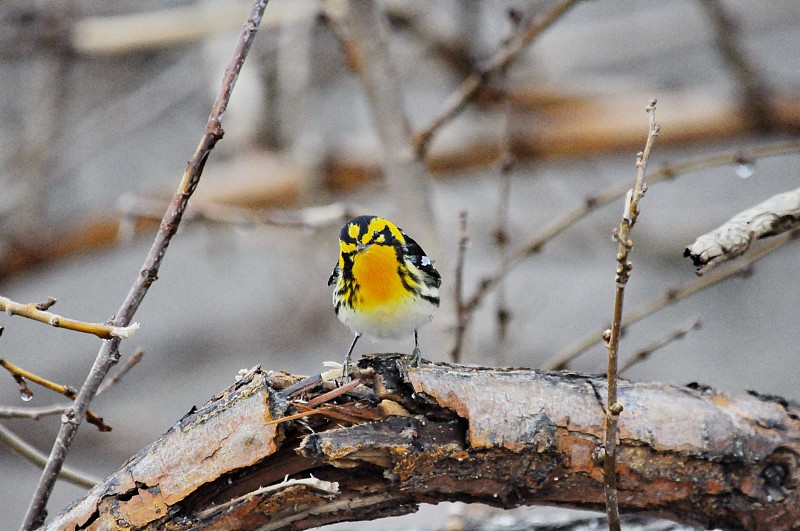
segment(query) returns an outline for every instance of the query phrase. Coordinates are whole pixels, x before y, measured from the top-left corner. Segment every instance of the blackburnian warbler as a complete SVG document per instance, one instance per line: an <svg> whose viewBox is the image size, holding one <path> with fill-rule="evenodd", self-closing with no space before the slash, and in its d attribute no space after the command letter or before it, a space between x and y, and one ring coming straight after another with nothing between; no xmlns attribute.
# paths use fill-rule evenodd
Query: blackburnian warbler
<svg viewBox="0 0 800 531"><path fill-rule="evenodd" d="M362 333L376 338L398 338L413 331L415 343L413 362L418 365L420 356L418 336L418 328L430 321L440 301L438 288L441 284L441 277L429 258L418 244L387 219L375 216L360 216L349 221L341 230L339 238L340 252L338 261L327 284L334 285L333 298L334 309L340 321L356 333L343 363L343 378L348 381L353 350Z"/></svg>

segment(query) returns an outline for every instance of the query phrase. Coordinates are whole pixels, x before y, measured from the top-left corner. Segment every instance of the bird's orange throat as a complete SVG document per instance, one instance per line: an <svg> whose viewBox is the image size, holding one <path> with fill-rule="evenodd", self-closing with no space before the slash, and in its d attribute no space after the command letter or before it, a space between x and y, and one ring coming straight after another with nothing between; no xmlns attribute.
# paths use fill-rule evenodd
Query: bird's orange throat
<svg viewBox="0 0 800 531"><path fill-rule="evenodd" d="M393 247L384 245L372 245L354 255L352 272L358 286L357 296L363 309L367 309L400 301L407 297L409 293L403 286L398 270L398 265L396 251Z"/></svg>

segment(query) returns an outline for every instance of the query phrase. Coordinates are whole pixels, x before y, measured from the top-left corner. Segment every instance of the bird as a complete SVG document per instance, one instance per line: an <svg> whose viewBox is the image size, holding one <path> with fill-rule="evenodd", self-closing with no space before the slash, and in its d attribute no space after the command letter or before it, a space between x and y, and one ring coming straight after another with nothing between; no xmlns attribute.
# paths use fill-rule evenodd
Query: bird
<svg viewBox="0 0 800 531"><path fill-rule="evenodd" d="M333 287L333 306L338 319L354 332L355 336L345 357L342 370L343 381L350 381L351 354L359 338L365 334L375 339L398 338L413 332L415 344L412 357L413 366L418 366L421 353L419 348L418 329L431 320L440 303L439 290L442 277L420 245L389 220L372 214L353 218L342 227L339 237L339 257L327 284Z"/></svg>

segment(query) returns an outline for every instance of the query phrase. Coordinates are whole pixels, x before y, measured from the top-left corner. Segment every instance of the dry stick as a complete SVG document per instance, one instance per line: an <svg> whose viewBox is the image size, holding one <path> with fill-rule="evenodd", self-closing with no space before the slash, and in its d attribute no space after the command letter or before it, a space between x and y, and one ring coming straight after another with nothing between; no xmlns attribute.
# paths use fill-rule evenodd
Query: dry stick
<svg viewBox="0 0 800 531"><path fill-rule="evenodd" d="M435 241L435 224L431 200L432 196L429 171L422 157L416 156L412 138L412 129L404 108L402 85L388 47L388 21L378 1L374 0L354 0L349 2L346 16L342 20L343 26L337 35L345 39L344 47L355 54L356 71L362 81L363 87L375 127L382 146L386 183L398 213L402 212L403 227L411 234L420 234L424 248L432 248L434 256L439 243Z"/></svg>
<svg viewBox="0 0 800 531"><path fill-rule="evenodd" d="M632 311L627 313L622 322L623 329L667 306L712 286L730 277L747 273L754 263L795 238L800 237L800 229L773 239L768 243L749 253L735 265L715 270L706 276L700 277L677 288L668 289L665 293ZM569 363L598 343L603 339L601 333L594 333L585 337L565 352L542 365L547 370L562 370L567 368Z"/></svg>
<svg viewBox="0 0 800 531"><path fill-rule="evenodd" d="M628 184L620 184L605 191L598 195L587 197L583 204L568 212L513 251L501 264L493 274L482 279L472 296L467 300L468 320L489 292L495 288L502 279L524 260L541 250L546 243L560 234L590 213L625 195L629 188ZM743 151L739 150L721 152L690 159L663 167L647 176L646 180L651 185L663 181L672 179L692 171L728 164L752 163L755 159L783 155L800 152L800 140L793 140L767 144ZM550 364L544 365L554 370L564 367L551 365L563 358L567 358L575 350L571 347L566 353L562 354ZM593 345L598 339L593 341L589 346Z"/></svg>
<svg viewBox="0 0 800 531"><path fill-rule="evenodd" d="M0 311L5 311L9 316L17 315L56 327L94 335L102 339L120 338L125 339L129 338L139 329L139 323L134 323L129 326L117 326L100 323L92 323L68 318L43 310L43 303L36 304L32 303L24 304L13 301L0 295ZM48 307L55 303L55 299L50 298L44 305Z"/></svg>
<svg viewBox="0 0 800 531"><path fill-rule="evenodd" d="M15 452L28 461L33 463L40 468L43 468L47 462L47 456L38 450L29 443L10 430L2 424L0 424L0 442ZM83 488L90 489L102 481L88 473L64 466L59 473L59 478Z"/></svg>
<svg viewBox="0 0 800 531"><path fill-rule="evenodd" d="M633 247L633 242L630 237L630 233L639 215L639 202L648 188L644 180L647 162L655 139L659 133L659 127L655 120L656 99L654 98L646 109L649 115L649 128L645 150L637 155L637 171L635 185L627 194L623 216L614 236L618 242L615 297L611 328L603 333L607 340L608 360L607 382L608 380L606 419L604 465L604 489L609 527L610 531L621 531L617 494L616 465L616 445L618 417L624 408L617 400L617 363L625 289L632 269L632 264L628 259L629 253Z"/></svg>
<svg viewBox="0 0 800 531"><path fill-rule="evenodd" d="M679 327L639 351L620 367L618 369L618 374L626 371L637 364L642 362L649 358L653 353L660 349L677 340L682 338L692 330L699 330L701 323L699 318L696 318L690 323Z"/></svg>
<svg viewBox="0 0 800 531"><path fill-rule="evenodd" d="M508 66L529 43L540 35L571 8L576 4L578 0L562 0L548 11L538 16L532 17L519 33L515 35L493 56L475 72L470 75L445 101L439 113L427 127L416 134L416 148L419 159L423 159L427 153L434 134L445 124L457 115L478 93L481 87L485 85L490 75Z"/></svg>
<svg viewBox="0 0 800 531"><path fill-rule="evenodd" d="M463 273L466 251L469 242L469 238L467 234L467 211L462 211L459 216L459 232L460 234L454 278L455 310L456 323L454 345L450 353L450 360L458 364L461 358L461 351L463 347L463 341L468 321L463 296Z"/></svg>
<svg viewBox="0 0 800 531"><path fill-rule="evenodd" d="M121 326L128 325L149 288L156 279L164 255L171 239L176 232L189 200L199 181L208 155L224 133L221 123L237 78L254 38L268 0L256 0L235 47L232 60L226 69L220 91L214 103L203 135L196 150L185 171L178 189L162 220L161 225L139 274L124 302L117 313L115 324ZM82 418L102 381L110 369L119 359L119 338L114 338L104 343L72 407L65 410L59 432L21 527L22 531L30 531L43 523L45 508L62 465Z"/></svg>
<svg viewBox="0 0 800 531"><path fill-rule="evenodd" d="M737 23L729 14L719 0L702 0L697 2L706 12L711 20L716 44L725 61L729 66L739 85L741 92L741 99L740 108L746 122L751 124L757 130L763 132L772 130L775 125L771 106L769 100L769 90L759 74L755 65L750 62L740 44L741 37Z"/></svg>
<svg viewBox="0 0 800 531"><path fill-rule="evenodd" d="M733 259L745 253L755 240L774 236L800 227L800 188L778 194L752 207L740 212L712 231L700 236L684 250L684 257L690 257L696 268L696 274L700 276L719 263Z"/></svg>

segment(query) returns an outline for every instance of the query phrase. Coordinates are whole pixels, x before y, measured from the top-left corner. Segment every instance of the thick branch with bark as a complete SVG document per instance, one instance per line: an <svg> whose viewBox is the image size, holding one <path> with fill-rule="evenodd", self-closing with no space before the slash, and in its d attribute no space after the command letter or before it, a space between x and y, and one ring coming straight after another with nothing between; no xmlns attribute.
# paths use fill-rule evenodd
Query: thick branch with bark
<svg viewBox="0 0 800 531"><path fill-rule="evenodd" d="M126 528L159 529L303 529L337 521L370 519L413 512L419 504L446 501L481 502L508 508L531 503L593 509L604 508L602 463L596 456L604 434L604 378L565 372L480 368L424 363L416 369L398 354L362 358L359 386L321 405L311 399L335 387L317 378L297 385L298 377L254 370L244 375L239 382L180 420L173 428L49 524L46 529ZM647 513L710 527L777 530L793 528L800 516L800 407L773 396L727 396L708 387L619 381L619 393L627 414L620 419L617 467L620 511ZM281 417L304 412L304 417L281 421Z"/></svg>

